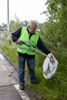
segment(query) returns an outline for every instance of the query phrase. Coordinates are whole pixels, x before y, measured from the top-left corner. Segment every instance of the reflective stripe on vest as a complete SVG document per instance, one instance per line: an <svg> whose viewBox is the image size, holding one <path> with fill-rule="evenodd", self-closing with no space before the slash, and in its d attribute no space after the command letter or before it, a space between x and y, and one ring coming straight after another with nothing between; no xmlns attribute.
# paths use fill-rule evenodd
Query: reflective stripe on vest
<svg viewBox="0 0 67 100"><path fill-rule="evenodd" d="M17 48L23 50L25 50L29 52L35 52L35 50L31 49L29 49L18 46Z"/></svg>

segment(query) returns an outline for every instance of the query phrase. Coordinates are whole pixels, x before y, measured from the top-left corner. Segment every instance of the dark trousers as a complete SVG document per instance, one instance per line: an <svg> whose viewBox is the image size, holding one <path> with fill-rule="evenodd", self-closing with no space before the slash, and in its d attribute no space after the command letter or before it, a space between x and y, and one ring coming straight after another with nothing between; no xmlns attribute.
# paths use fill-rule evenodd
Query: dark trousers
<svg viewBox="0 0 67 100"><path fill-rule="evenodd" d="M19 76L19 80L20 84L24 83L25 81L24 82L25 69L25 61L27 61L28 68L29 70L30 78L31 82L35 82L36 81L36 77L34 68L35 64L35 58L27 58L29 57L25 58L24 56L19 56L18 54L18 68Z"/></svg>

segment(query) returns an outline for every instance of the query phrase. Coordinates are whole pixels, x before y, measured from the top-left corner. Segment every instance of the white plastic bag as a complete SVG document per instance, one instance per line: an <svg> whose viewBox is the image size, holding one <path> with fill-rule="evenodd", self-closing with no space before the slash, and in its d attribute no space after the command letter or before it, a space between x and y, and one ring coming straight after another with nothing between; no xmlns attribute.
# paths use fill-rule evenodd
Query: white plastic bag
<svg viewBox="0 0 67 100"><path fill-rule="evenodd" d="M50 79L55 73L57 69L58 62L54 56L53 57L52 53L48 54L48 55L44 61L43 66L43 75L46 79ZM54 62L53 64L50 60L51 54L54 60Z"/></svg>

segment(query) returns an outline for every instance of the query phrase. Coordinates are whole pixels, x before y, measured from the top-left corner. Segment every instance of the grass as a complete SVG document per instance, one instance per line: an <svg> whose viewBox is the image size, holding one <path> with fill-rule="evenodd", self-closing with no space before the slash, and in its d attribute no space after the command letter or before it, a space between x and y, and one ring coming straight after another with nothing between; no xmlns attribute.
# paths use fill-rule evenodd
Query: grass
<svg viewBox="0 0 67 100"><path fill-rule="evenodd" d="M13 65L17 68L17 56L16 47L14 47L8 44L2 44L4 45L0 45L0 49L3 54L8 58Z"/></svg>
<svg viewBox="0 0 67 100"><path fill-rule="evenodd" d="M67 49L63 48L62 49L58 48L58 49L53 51L54 54L57 59L58 59L59 63L57 71L53 77L49 80L47 80L43 77L42 72L42 66L44 57L40 56L42 55L36 54L36 65L35 69L37 77L38 77L39 83L39 84L34 85L29 83L31 82L29 81L28 80L29 78L28 73L28 69L26 69L27 73L26 73L28 83L27 86L37 93L41 96L42 96L42 100L67 100ZM0 45L0 49L3 50L3 51L9 59L11 61L16 65L17 65L17 55L16 48L12 47L14 46L6 45Z"/></svg>

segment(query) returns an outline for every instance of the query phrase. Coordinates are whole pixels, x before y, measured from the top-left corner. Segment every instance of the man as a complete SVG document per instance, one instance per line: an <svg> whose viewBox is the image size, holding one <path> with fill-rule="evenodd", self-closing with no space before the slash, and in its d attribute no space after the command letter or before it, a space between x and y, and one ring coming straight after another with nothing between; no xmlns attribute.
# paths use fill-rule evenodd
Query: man
<svg viewBox="0 0 67 100"><path fill-rule="evenodd" d="M30 21L29 25L26 27L24 27L24 26L17 30L16 32L12 33L12 40L18 44L17 53L18 51L18 62L19 76L19 85L20 83L19 87L22 91L24 88L25 79L24 81L25 67L25 61L27 61L27 63L29 71L31 83L37 83L37 80L34 68L35 64L35 50L32 49L23 43L21 42L23 41L28 44L32 44L31 45L36 47L36 46L41 50L47 55L51 52L44 46L44 45L40 37L40 32L38 32L36 31L37 27L37 23L34 21Z"/></svg>

